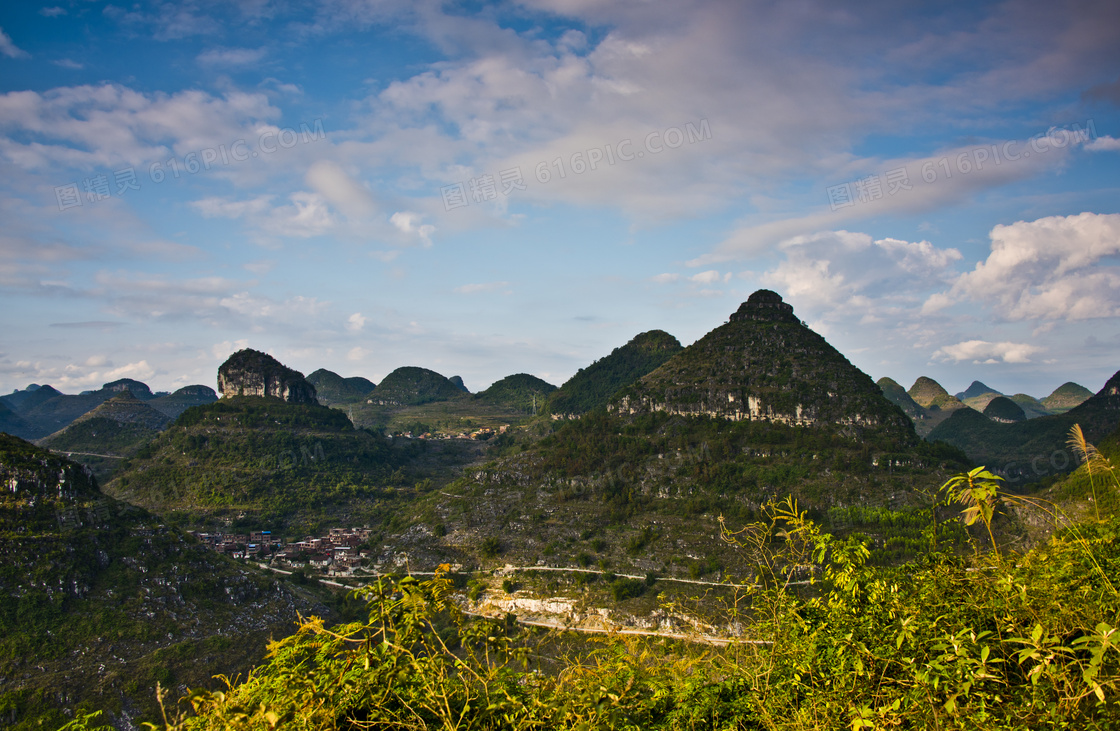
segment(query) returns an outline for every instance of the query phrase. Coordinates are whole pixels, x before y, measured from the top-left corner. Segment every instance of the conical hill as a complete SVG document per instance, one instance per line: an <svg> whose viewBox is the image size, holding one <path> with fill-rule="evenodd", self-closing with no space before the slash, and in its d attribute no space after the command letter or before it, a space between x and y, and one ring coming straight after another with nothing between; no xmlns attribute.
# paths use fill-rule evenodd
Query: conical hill
<svg viewBox="0 0 1120 731"><path fill-rule="evenodd" d="M885 398L877 385L820 336L795 317L791 308L775 292L763 290L754 293L729 320L616 396L612 408L623 414L654 412L719 418L734 421L766 421L798 426L838 426L852 436L875 433L907 445L917 441L911 422L901 410Z"/></svg>

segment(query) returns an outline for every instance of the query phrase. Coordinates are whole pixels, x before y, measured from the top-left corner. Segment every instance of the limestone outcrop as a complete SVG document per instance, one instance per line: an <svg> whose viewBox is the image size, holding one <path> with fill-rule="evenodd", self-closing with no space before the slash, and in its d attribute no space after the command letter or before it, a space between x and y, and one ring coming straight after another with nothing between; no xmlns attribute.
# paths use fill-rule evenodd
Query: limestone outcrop
<svg viewBox="0 0 1120 731"><path fill-rule="evenodd" d="M259 396L277 398L289 403L318 405L316 390L301 373L285 366L268 354L250 349L243 349L233 354L219 367L217 383L223 399L238 396Z"/></svg>

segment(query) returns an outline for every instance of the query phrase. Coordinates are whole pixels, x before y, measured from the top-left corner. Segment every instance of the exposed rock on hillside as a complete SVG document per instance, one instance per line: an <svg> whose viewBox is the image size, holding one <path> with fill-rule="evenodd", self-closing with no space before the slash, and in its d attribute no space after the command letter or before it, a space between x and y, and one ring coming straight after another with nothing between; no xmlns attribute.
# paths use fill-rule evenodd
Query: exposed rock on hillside
<svg viewBox="0 0 1120 731"><path fill-rule="evenodd" d="M1083 405L1091 403L1100 408L1110 410L1120 410L1120 371L1117 371L1106 383L1099 392L1082 404Z"/></svg>
<svg viewBox="0 0 1120 731"><path fill-rule="evenodd" d="M793 315L793 308L788 303L784 303L780 295L770 290L763 289L752 293L746 302L742 303L739 309L728 318L733 322L747 320L782 322L801 324L800 320Z"/></svg>
<svg viewBox="0 0 1120 731"><path fill-rule="evenodd" d="M274 577L250 572L145 511L105 496L88 469L11 436L0 435L0 579L0 697L7 699L2 723L21 728L58 727L59 711L72 717L80 706L126 709L129 713L102 719L120 728L136 728L140 722L157 720L153 688L157 679L173 687L213 687L213 675L243 673L260 659L266 640L291 634L296 617L330 610L300 597Z"/></svg>
<svg viewBox="0 0 1120 731"><path fill-rule="evenodd" d="M736 421L767 421L799 426L836 425L847 427L855 434L873 431L907 443L916 438L911 422L899 408L887 400L874 382L812 330L802 324L777 294L762 289L741 306L728 323L711 332L620 393L611 406L622 414L658 411L684 415L704 415Z"/></svg>
<svg viewBox="0 0 1120 731"><path fill-rule="evenodd" d="M315 388L298 372L283 365L273 357L253 349L244 349L233 354L218 369L218 388L224 399L236 396L264 396L278 398L288 403L318 405Z"/></svg>
<svg viewBox="0 0 1120 731"><path fill-rule="evenodd" d="M129 392L133 398L145 401L154 398L154 395L147 384L133 379L127 379L127 378L104 384L101 390L113 393L118 393Z"/></svg>

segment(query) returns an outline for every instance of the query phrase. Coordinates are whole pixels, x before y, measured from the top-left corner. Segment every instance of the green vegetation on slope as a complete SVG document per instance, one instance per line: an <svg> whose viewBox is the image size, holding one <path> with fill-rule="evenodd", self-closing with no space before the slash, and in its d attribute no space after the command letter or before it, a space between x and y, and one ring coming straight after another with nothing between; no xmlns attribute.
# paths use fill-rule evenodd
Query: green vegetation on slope
<svg viewBox="0 0 1120 731"><path fill-rule="evenodd" d="M680 417L657 411L628 420L599 411L563 426L537 444L530 453L539 456L533 471L540 476L580 477L609 476L611 485L640 503L642 493L692 494L697 499L736 495L747 498L747 504L758 505L780 494L791 493L821 509L853 500L884 500L865 488L869 476L889 470L893 476L939 477L939 471L964 467L965 457L958 450L927 442L904 446L889 438L856 440L845 434L842 427L800 428L769 422L735 422L704 417ZM728 509L727 503L712 502L710 509Z"/></svg>
<svg viewBox="0 0 1120 731"><path fill-rule="evenodd" d="M273 633L286 635L298 613L323 608L297 599L271 579L253 575L140 509L104 496L84 468L17 439L0 435L0 478L7 489L0 495L0 605L0 723L16 729L56 728L66 721L63 709L99 708L155 721L155 684L209 686L212 674L242 672L261 659L260 645Z"/></svg>
<svg viewBox="0 0 1120 731"><path fill-rule="evenodd" d="M983 411L983 415L987 418L1002 422L1019 422L1025 420L1026 416L1022 408L1010 398L1003 396L998 396L990 400Z"/></svg>
<svg viewBox="0 0 1120 731"><path fill-rule="evenodd" d="M932 440L940 440L960 448L977 464L984 464L1016 483L1034 482L1070 471L1075 467L1076 461L1066 445L1069 429L1079 423L1089 441L1097 441L1115 429L1120 418L1120 397L1112 393L1120 381L1119 373L1112 377L1099 394L1067 412L1008 424L995 422L970 409L961 409L936 427L928 437Z"/></svg>
<svg viewBox="0 0 1120 731"><path fill-rule="evenodd" d="M221 693L194 693L190 699L197 716L167 726L179 729L357 728L590 729L761 729L776 730L909 728L1010 729L1120 729L1120 645L1116 638L1120 596L1112 579L1120 569L1120 520L1073 527L1026 555L978 554L972 562L939 552L900 568L869 567L866 539L832 537L789 503L771 508L763 522L723 530L723 537L768 570L769 581L739 587L734 601L727 602L722 626L739 636L726 647L700 649L658 639L605 638L593 650L573 656L542 656L540 633L493 621L466 621L452 601L454 585L446 573L424 583L411 578L372 587L367 594L370 620L329 629L312 618L292 637L270 645L270 660L245 681ZM808 565L815 567L813 588L807 592L789 584Z"/></svg>
<svg viewBox="0 0 1120 731"><path fill-rule="evenodd" d="M911 420L896 406L886 399L877 385L820 336L791 316L785 320L735 319L715 329L618 394L611 405L624 413L657 410L688 414L705 414L731 419L773 420L804 424L839 425L851 436L864 435L875 441L881 434L901 446L918 442Z"/></svg>
<svg viewBox="0 0 1120 731"><path fill-rule="evenodd" d="M653 330L638 335L626 344L613 350L611 354L578 371L549 399L547 413L579 415L605 406L616 392L660 366L670 357L683 348L677 339L664 331Z"/></svg>
<svg viewBox="0 0 1120 731"><path fill-rule="evenodd" d="M537 377L525 373L508 376L494 383L487 389L475 395L475 399L527 414L535 414L543 406L548 395L557 390L555 386Z"/></svg>
<svg viewBox="0 0 1120 731"><path fill-rule="evenodd" d="M892 379L884 376L876 382L885 397L901 409L916 424L929 417L924 408L914 401L904 388Z"/></svg>
<svg viewBox="0 0 1120 731"><path fill-rule="evenodd" d="M439 373L420 367L407 366L396 369L382 380L367 397L377 404L388 406L417 405L435 401L465 396L464 392Z"/></svg>
<svg viewBox="0 0 1120 731"><path fill-rule="evenodd" d="M56 452L71 453L74 460L90 467L99 480L103 480L114 472L121 463L121 459L133 455L158 435L159 431L140 424L123 422L103 417L78 420L60 432L38 441L39 445Z"/></svg>
<svg viewBox="0 0 1120 731"><path fill-rule="evenodd" d="M325 405L355 403L364 400L375 387L373 382L361 377L355 377L345 378L331 371L324 369L317 369L305 379L315 387L318 400Z"/></svg>
<svg viewBox="0 0 1120 731"><path fill-rule="evenodd" d="M1071 382L1067 382L1041 401L1042 405L1052 413L1063 413L1079 405L1094 395L1090 390L1078 384Z"/></svg>
<svg viewBox="0 0 1120 731"><path fill-rule="evenodd" d="M314 520L325 511L363 505L376 512L379 500L391 498L405 479L402 468L412 457L408 450L394 449L382 435L354 428L343 412L323 406L286 403L267 397L235 397L186 410L173 425L128 460L105 488L113 495L161 513L178 514L184 520L200 525L242 514L261 526L281 525L293 520Z"/></svg>

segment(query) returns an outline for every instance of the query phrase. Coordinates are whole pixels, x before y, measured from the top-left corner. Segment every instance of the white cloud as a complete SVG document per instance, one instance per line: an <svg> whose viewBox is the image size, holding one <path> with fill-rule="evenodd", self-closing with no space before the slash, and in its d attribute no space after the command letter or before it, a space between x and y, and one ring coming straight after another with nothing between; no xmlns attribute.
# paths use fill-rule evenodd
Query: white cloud
<svg viewBox="0 0 1120 731"><path fill-rule="evenodd" d="M1085 145L1085 149L1096 152L1101 151L1120 151L1120 140L1107 135L1103 135L1089 142Z"/></svg>
<svg viewBox="0 0 1120 731"><path fill-rule="evenodd" d="M358 332L362 330L365 324L367 318L366 318L360 313L354 313L349 316L347 322L346 329L352 332Z"/></svg>
<svg viewBox="0 0 1120 731"><path fill-rule="evenodd" d="M45 7L40 9L39 13L45 17L56 17L65 15L68 13L64 8L57 6Z"/></svg>
<svg viewBox="0 0 1120 731"><path fill-rule="evenodd" d="M887 160L848 160L834 172L836 184L820 188L821 209L798 217L742 225L731 232L709 253L688 262L689 266L702 266L717 262L753 257L771 250L784 240L822 230L834 229L850 221L893 215L909 215L947 207L975 197L982 192L1060 168L1068 162L1070 151L1083 141L1071 132L1066 136L1054 136L1060 143L1052 145L1049 137L1036 140L1033 152L1029 141L1002 141L990 144L962 146L930 156ZM853 183L871 176L878 178L880 191L877 197L868 194L862 201ZM838 186L845 190L839 204L825 205L831 189ZM896 188L888 181L887 171L906 171Z"/></svg>
<svg viewBox="0 0 1120 731"><path fill-rule="evenodd" d="M652 281L659 284L666 284L678 281L680 279L680 275L676 273L662 273L650 278Z"/></svg>
<svg viewBox="0 0 1120 731"><path fill-rule="evenodd" d="M709 270L689 277L689 280L698 284L710 284L717 283L724 279L720 272L715 270Z"/></svg>
<svg viewBox="0 0 1120 731"><path fill-rule="evenodd" d="M290 204L279 206L273 209L261 220L261 226L266 232L278 236L294 236L306 238L324 235L336 227L337 221L331 213L326 201L320 195L304 192L296 192L289 195Z"/></svg>
<svg viewBox="0 0 1120 731"><path fill-rule="evenodd" d="M868 234L839 230L791 238L778 245L785 259L761 276L762 283L773 288L788 299L796 301L801 316L831 320L858 318L879 318L888 312L910 311L917 308L921 294L935 287L944 285L955 272L951 266L962 257L956 249L940 249L927 241L910 242L889 238L873 240Z"/></svg>
<svg viewBox="0 0 1120 731"><path fill-rule="evenodd" d="M173 153L181 156L223 146L228 150L237 139L257 141L263 120L278 118L281 111L270 104L266 95L231 91L219 98L198 90L181 91L174 94L145 94L114 83L56 88L41 93L33 91L14 91L0 95L0 125L20 132L0 138L0 153L22 169L33 170L59 165L82 169L108 167L115 170L123 165L139 166L147 162L166 160Z"/></svg>
<svg viewBox="0 0 1120 731"><path fill-rule="evenodd" d="M96 356L90 358L83 364L69 364L60 369L52 368L40 368L36 363L37 377L40 382L49 382L61 389L79 389L98 386L102 384L125 378L144 381L156 374L156 370L145 359L112 369L112 363ZM99 370L110 366L110 370ZM98 370L88 370L93 367Z"/></svg>
<svg viewBox="0 0 1120 731"><path fill-rule="evenodd" d="M429 224L421 224L422 216L414 212L403 211L394 213L390 218L390 222L402 233L416 236L420 239L425 247L430 247L432 243L430 236L435 232L436 228Z"/></svg>
<svg viewBox="0 0 1120 731"><path fill-rule="evenodd" d="M73 70L80 70L84 68L84 64L80 63L68 58L57 59L51 62L62 68L65 68Z"/></svg>
<svg viewBox="0 0 1120 731"><path fill-rule="evenodd" d="M968 361L987 364L1001 363L1031 363L1031 357L1046 350L1044 347L1012 342L991 342L979 340L970 340L941 348L934 352L933 357L938 360L955 362Z"/></svg>
<svg viewBox="0 0 1120 731"><path fill-rule="evenodd" d="M105 372L102 376L107 382L124 378L129 378L137 380L143 380L149 378L155 374L155 369L150 366L146 360L142 360Z"/></svg>
<svg viewBox="0 0 1120 731"><path fill-rule="evenodd" d="M371 216L377 212L377 204L371 193L359 184L337 163L327 160L319 160L310 166L305 177L308 184L331 204L349 218L359 219Z"/></svg>
<svg viewBox="0 0 1120 731"><path fill-rule="evenodd" d="M254 320L265 319L275 322L293 321L297 318L316 317L324 312L329 303L321 301L314 297L297 296L281 301L277 301L267 297L246 292L239 292L219 300L220 306L232 312L244 315Z"/></svg>
<svg viewBox="0 0 1120 731"><path fill-rule="evenodd" d="M29 58L30 54L16 46L9 36L0 27L0 53L11 58Z"/></svg>
<svg viewBox="0 0 1120 731"><path fill-rule="evenodd" d="M217 48L208 50L198 55L197 60L200 64L208 66L247 66L257 64L266 54L266 49L262 48L253 49L243 48Z"/></svg>
<svg viewBox="0 0 1120 731"><path fill-rule="evenodd" d="M246 339L239 339L235 341L228 340L212 345L210 351L213 358L224 361L235 352L249 347L249 341Z"/></svg>
<svg viewBox="0 0 1120 731"><path fill-rule="evenodd" d="M991 250L987 259L976 264L974 271L961 274L949 291L930 298L925 305L926 311L933 311L963 300L992 303L1000 315L1010 320L1076 320L1120 316L1120 268L1107 262L1120 254L1120 214L1099 214L1085 212L1078 215L1048 217L1029 222L1021 221L1008 225L996 225L990 233Z"/></svg>

